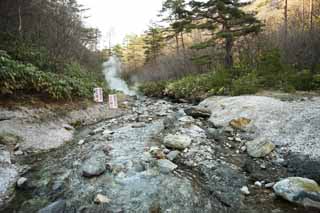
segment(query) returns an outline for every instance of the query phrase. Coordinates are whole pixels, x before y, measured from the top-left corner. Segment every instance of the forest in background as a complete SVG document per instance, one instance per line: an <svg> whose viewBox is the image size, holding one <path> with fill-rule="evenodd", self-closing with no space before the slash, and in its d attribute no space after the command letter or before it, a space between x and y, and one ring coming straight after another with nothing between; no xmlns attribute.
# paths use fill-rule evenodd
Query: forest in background
<svg viewBox="0 0 320 213"><path fill-rule="evenodd" d="M105 60L105 55L97 49L100 33L98 29L86 27L84 23L86 9L79 5L76 0L0 0L0 96L18 96L30 94L53 99L72 99L88 97L92 97L92 89L97 86L101 86L106 87L101 70L102 61Z"/></svg>
<svg viewBox="0 0 320 213"><path fill-rule="evenodd" d="M143 35L128 35L124 44L118 45L113 48L113 52L121 58L123 65L122 76L130 82L142 82L140 89L144 94L154 96L168 96L184 99L198 99L210 95L232 95L251 94L263 89L280 90L285 92L320 90L320 2L315 0L257 0L249 2L243 2L227 0L190 1L184 0L165 0L159 15L163 21L151 24L148 30Z"/></svg>

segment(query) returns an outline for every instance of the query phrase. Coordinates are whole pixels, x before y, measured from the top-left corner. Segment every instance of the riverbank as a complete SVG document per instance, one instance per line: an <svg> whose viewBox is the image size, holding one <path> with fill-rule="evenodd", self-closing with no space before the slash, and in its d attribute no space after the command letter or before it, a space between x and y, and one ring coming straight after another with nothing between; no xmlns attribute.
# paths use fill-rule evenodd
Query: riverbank
<svg viewBox="0 0 320 213"><path fill-rule="evenodd" d="M319 123L318 119L320 99L316 97L294 98L289 100L262 96L241 96L239 97L213 97L205 100L197 107L184 103L180 104L141 97L137 100L131 99L127 102L128 110L120 116L75 130L74 139L60 147L45 154L37 154L13 156L16 165L25 169L18 174L26 181L17 183L15 198L3 212L35 212L41 209L59 208L59 212L219 212L275 212L279 213L294 212L318 212L316 209L288 202L281 198L272 187L279 181L291 176L298 176L313 179L319 182L319 158L315 153L320 150L313 140L319 138ZM263 135L266 139L259 146L254 145ZM13 189L18 178L12 181Z"/></svg>

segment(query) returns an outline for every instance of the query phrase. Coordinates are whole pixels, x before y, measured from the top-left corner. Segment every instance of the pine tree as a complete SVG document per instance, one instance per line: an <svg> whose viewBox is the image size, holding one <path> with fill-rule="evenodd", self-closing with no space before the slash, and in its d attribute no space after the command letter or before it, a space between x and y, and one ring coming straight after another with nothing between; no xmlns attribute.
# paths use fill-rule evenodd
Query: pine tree
<svg viewBox="0 0 320 213"><path fill-rule="evenodd" d="M145 48L145 53L146 63L151 62L151 63L155 63L157 62L157 58L159 57L164 46L165 45L164 41L164 36L163 31L160 27L156 25L153 25L149 27L149 29L145 32L145 36L144 41L145 45L144 50Z"/></svg>
<svg viewBox="0 0 320 213"><path fill-rule="evenodd" d="M202 29L206 29L212 33L212 39L203 46L207 47L210 45L214 45L217 41L222 40L224 41L225 51L225 57L224 62L226 67L233 67L233 55L232 50L235 42L237 38L253 33L260 32L262 24L255 18L253 14L246 13L240 8L247 3L242 3L237 0L209 0L204 2L202 1L191 1L190 3L191 7L196 19L199 20L198 28Z"/></svg>
<svg viewBox="0 0 320 213"><path fill-rule="evenodd" d="M190 15L190 11L186 10L187 4L184 0L166 0L163 4L161 12L161 16L162 15L166 17L162 20L170 23L170 27L167 31L169 32L169 34L166 38L170 39L174 37L176 41L176 47L178 53L180 49L180 40L181 42L182 48L185 49L184 38L184 31L188 31L190 23L191 23Z"/></svg>

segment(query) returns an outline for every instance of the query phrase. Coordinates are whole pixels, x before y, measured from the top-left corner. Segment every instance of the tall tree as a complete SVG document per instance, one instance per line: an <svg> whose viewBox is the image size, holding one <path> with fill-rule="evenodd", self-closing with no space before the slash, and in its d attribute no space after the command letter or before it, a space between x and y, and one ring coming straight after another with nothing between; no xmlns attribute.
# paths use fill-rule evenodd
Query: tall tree
<svg viewBox="0 0 320 213"><path fill-rule="evenodd" d="M217 41L222 40L224 41L225 51L225 57L224 62L226 67L233 67L233 49L234 43L237 38L253 33L258 33L261 29L262 23L257 20L253 14L246 13L240 8L247 3L242 3L238 0L218 0L196 1L194 0L190 2L191 7L192 6L195 17L198 21L198 28L207 30L211 32L212 36L211 40L206 43L205 48L209 45L214 45Z"/></svg>
<svg viewBox="0 0 320 213"><path fill-rule="evenodd" d="M145 51L146 63L150 62L152 63L156 63L158 58L160 55L163 48L165 44L164 42L164 38L163 29L156 25L151 25L147 31L146 31L144 40L145 44Z"/></svg>
<svg viewBox="0 0 320 213"><path fill-rule="evenodd" d="M172 34L168 36L169 39L173 37L175 38L176 42L176 47L177 53L179 52L180 48L180 43L181 41L182 48L185 49L184 36L184 32L187 31L188 27L189 26L191 22L190 15L190 11L187 10L187 4L185 0L166 0L163 4L162 6L161 15L165 16L164 21L169 22L170 26L169 31L172 30Z"/></svg>

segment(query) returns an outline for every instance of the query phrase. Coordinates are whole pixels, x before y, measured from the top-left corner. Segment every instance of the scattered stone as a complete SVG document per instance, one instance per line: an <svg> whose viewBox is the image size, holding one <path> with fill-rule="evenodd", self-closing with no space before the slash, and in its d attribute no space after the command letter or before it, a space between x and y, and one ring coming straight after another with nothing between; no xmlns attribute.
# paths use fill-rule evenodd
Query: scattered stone
<svg viewBox="0 0 320 213"><path fill-rule="evenodd" d="M275 184L276 183L273 182L265 184L265 188L272 188Z"/></svg>
<svg viewBox="0 0 320 213"><path fill-rule="evenodd" d="M101 194L100 194L96 195L96 196L94 200L95 203L99 204L103 204L107 203L107 204L111 202L111 201L108 197Z"/></svg>
<svg viewBox="0 0 320 213"><path fill-rule="evenodd" d="M256 186L260 188L261 188L263 184L261 183L263 182L257 181L253 184Z"/></svg>
<svg viewBox="0 0 320 213"><path fill-rule="evenodd" d="M191 107L184 110L184 111L186 114L195 118L209 118L211 115L211 111L209 109L198 107Z"/></svg>
<svg viewBox="0 0 320 213"><path fill-rule="evenodd" d="M168 154L171 152L169 149L165 148L163 149L163 153L167 155Z"/></svg>
<svg viewBox="0 0 320 213"><path fill-rule="evenodd" d="M59 200L55 202L42 209L39 210L38 213L64 213L66 210L66 202L63 200Z"/></svg>
<svg viewBox="0 0 320 213"><path fill-rule="evenodd" d="M250 156L255 158L259 158L264 157L269 154L274 150L275 146L275 145L265 138L261 137L246 143L247 151Z"/></svg>
<svg viewBox="0 0 320 213"><path fill-rule="evenodd" d="M70 131L74 130L74 126L73 128L72 126L68 124L64 124L63 127L65 129L69 131Z"/></svg>
<svg viewBox="0 0 320 213"><path fill-rule="evenodd" d="M112 131L108 129L107 129L105 130L104 130L102 134L105 136L108 136L114 134L114 131Z"/></svg>
<svg viewBox="0 0 320 213"><path fill-rule="evenodd" d="M195 121L193 117L189 116L182 116L184 117L180 117L178 120L179 122L184 123L194 123Z"/></svg>
<svg viewBox="0 0 320 213"><path fill-rule="evenodd" d="M166 156L163 152L159 147L151 147L149 152L150 152L153 157L157 159L165 159L166 157Z"/></svg>
<svg viewBox="0 0 320 213"><path fill-rule="evenodd" d="M166 159L170 159L168 160L173 161L179 156L180 152L178 151L170 151L172 152L168 153L166 157L168 158Z"/></svg>
<svg viewBox="0 0 320 213"><path fill-rule="evenodd" d="M83 140L82 138L78 143L78 145L83 145L85 142L84 138Z"/></svg>
<svg viewBox="0 0 320 213"><path fill-rule="evenodd" d="M105 130L105 127L101 127L94 129L91 133L90 131L90 135L93 135L101 133ZM112 122L111 120L110 122Z"/></svg>
<svg viewBox="0 0 320 213"><path fill-rule="evenodd" d="M209 139L213 139L218 141L222 141L223 139L223 129L219 128L221 129L209 128L207 131L207 136Z"/></svg>
<svg viewBox="0 0 320 213"><path fill-rule="evenodd" d="M83 163L82 170L82 175L86 177L91 177L98 176L104 173L106 169L106 157L104 153L103 152L99 152L97 153L88 159Z"/></svg>
<svg viewBox="0 0 320 213"><path fill-rule="evenodd" d="M260 165L261 170L262 169L266 169L266 165L264 163Z"/></svg>
<svg viewBox="0 0 320 213"><path fill-rule="evenodd" d="M233 137L229 137L227 138L229 141L233 141L235 139Z"/></svg>
<svg viewBox="0 0 320 213"><path fill-rule="evenodd" d="M228 126L224 128L224 132L230 135L233 135L234 133L234 129Z"/></svg>
<svg viewBox="0 0 320 213"><path fill-rule="evenodd" d="M165 173L166 174L171 172L177 168L178 166L170 161L165 159L161 159L163 160L159 160L157 161L158 163L159 168L161 173Z"/></svg>
<svg viewBox="0 0 320 213"><path fill-rule="evenodd" d="M20 146L20 144L16 144L14 148L14 152L15 151L19 150Z"/></svg>
<svg viewBox="0 0 320 213"><path fill-rule="evenodd" d="M237 142L242 142L242 139L240 137L236 137L235 140Z"/></svg>
<svg viewBox="0 0 320 213"><path fill-rule="evenodd" d="M290 177L276 183L273 187L273 189L277 195L291 202L295 203L300 204L306 207L312 207L320 209L320 186L314 181L310 179L298 177Z"/></svg>
<svg viewBox="0 0 320 213"><path fill-rule="evenodd" d="M15 150L14 155L19 156L23 155L24 153L20 150L17 151L16 152Z"/></svg>
<svg viewBox="0 0 320 213"><path fill-rule="evenodd" d="M230 126L235 129L240 130L245 130L251 122L251 120L247 118L242 117L240 118L231 120L229 123Z"/></svg>
<svg viewBox="0 0 320 213"><path fill-rule="evenodd" d="M242 152L244 152L248 149L247 148L246 146L242 146L241 149Z"/></svg>
<svg viewBox="0 0 320 213"><path fill-rule="evenodd" d="M243 186L240 190L242 194L246 195L250 195L250 192L247 186Z"/></svg>
<svg viewBox="0 0 320 213"><path fill-rule="evenodd" d="M131 127L134 128L142 128L146 126L146 124L144 123L135 123L134 125L133 123Z"/></svg>
<svg viewBox="0 0 320 213"><path fill-rule="evenodd" d="M17 187L22 188L23 188L26 183L28 179L24 177L22 177L18 179L17 183Z"/></svg>
<svg viewBox="0 0 320 213"><path fill-rule="evenodd" d="M166 147L180 150L184 150L186 148L190 146L192 140L191 139L191 138L185 135L178 134L174 135L170 134L165 137L163 142Z"/></svg>

